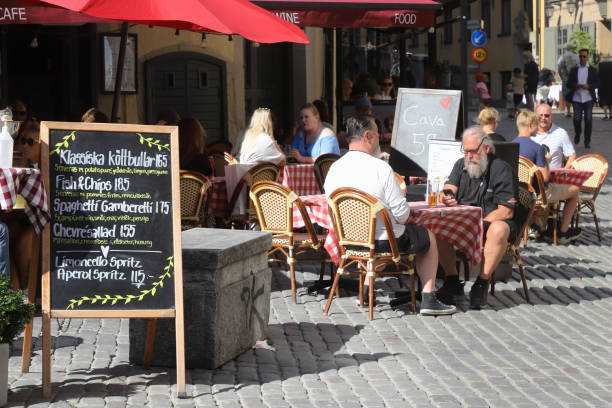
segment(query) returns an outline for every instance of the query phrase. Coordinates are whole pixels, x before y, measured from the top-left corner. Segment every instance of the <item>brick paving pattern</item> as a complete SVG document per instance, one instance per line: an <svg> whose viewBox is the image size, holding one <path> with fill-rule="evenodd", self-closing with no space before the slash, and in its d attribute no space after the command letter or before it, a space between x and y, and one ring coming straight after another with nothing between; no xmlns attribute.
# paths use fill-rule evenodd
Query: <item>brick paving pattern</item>
<svg viewBox="0 0 612 408"><path fill-rule="evenodd" d="M609 179L596 202L604 241L598 241L591 216L582 217L583 236L575 243L566 247L531 241L522 250L533 305L526 304L517 270L509 281L497 283L495 295L489 297L489 307L481 311L469 311L467 297L460 303L457 315L434 318L411 314L408 304L392 310L384 296L397 287L396 279L379 280L376 287L381 302L375 308L375 320L369 322L366 309L357 308L354 296L334 300L329 316L323 316L325 297L299 289L298 305L292 304L287 270L274 269L269 337L272 347L254 349L215 370L187 370L188 399L176 399L174 371L163 368L145 369L128 363L128 319L53 320L53 399L43 400L41 386L41 341L35 336L30 373L20 374L22 337L14 343L9 363L9 407L209 407L522 407L612 407L612 262L611 240L612 189ZM611 158L612 144L608 141L611 125L595 115L592 151ZM504 119L498 131L511 140L516 133L513 123ZM570 119L555 114L555 123L563 125L573 137ZM316 278L315 266L298 276L298 280ZM36 318L34 334L40 333L40 318ZM582 146L577 147L578 155L585 154Z"/></svg>

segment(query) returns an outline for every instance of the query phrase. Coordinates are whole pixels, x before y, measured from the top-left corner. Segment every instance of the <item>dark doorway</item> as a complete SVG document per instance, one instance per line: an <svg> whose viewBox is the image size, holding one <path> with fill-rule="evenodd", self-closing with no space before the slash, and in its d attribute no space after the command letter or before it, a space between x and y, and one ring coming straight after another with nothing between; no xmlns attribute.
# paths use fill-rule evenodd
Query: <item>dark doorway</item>
<svg viewBox="0 0 612 408"><path fill-rule="evenodd" d="M96 104L98 86L98 60L95 26L90 23L79 26L59 26L13 25L3 27L2 36L2 101L4 105L13 99L19 99L25 102L31 115L40 120L79 121L83 112Z"/></svg>
<svg viewBox="0 0 612 408"><path fill-rule="evenodd" d="M275 138L281 143L291 133L294 117L297 113L292 112L292 87L292 61L291 44L286 43L278 44L262 44L258 47L252 47L250 42L245 41L245 116L247 124L253 111L260 107L269 108L276 118L275 129Z"/></svg>
<svg viewBox="0 0 612 408"><path fill-rule="evenodd" d="M227 107L226 74L225 62L207 55L190 52L176 52L162 55L147 61L145 65L147 96L147 119L149 123L154 123L159 112L168 109L173 109L182 116L193 116L201 122L207 134L206 143L217 140L227 140Z"/></svg>

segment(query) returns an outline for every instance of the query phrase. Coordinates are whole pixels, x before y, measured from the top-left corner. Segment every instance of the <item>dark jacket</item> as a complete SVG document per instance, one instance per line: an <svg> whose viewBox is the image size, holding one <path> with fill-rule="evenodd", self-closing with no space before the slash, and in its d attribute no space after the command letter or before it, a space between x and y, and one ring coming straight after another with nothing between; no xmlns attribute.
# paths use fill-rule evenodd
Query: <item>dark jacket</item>
<svg viewBox="0 0 612 408"><path fill-rule="evenodd" d="M588 74L587 83L589 86L589 92L593 100L596 102L595 89L599 87L599 77L596 69L589 65L588 68ZM571 69L569 76L567 84L568 90L568 96L567 100L571 102L573 98L573 95L576 89L577 81L577 75L578 69L580 65L579 65Z"/></svg>
<svg viewBox="0 0 612 408"><path fill-rule="evenodd" d="M524 65L524 72L527 77L525 81L525 90L530 93L535 93L537 89L539 71L538 66L533 60Z"/></svg>

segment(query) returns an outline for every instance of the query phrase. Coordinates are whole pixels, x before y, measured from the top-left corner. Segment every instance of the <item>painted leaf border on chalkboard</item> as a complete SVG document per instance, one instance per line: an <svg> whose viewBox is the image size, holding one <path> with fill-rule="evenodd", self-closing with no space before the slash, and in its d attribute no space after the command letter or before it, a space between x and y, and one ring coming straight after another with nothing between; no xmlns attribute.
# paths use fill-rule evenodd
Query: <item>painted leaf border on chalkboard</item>
<svg viewBox="0 0 612 408"><path fill-rule="evenodd" d="M92 305L100 301L100 304L105 304L110 301L112 306L119 301L124 301L124 304L128 304L133 300L138 301L142 301L145 296L149 295L154 296L156 293L158 288L163 288L163 282L165 278L169 278L172 276L170 272L174 265L173 260L173 256L171 256L166 259L170 262L164 268L164 273L159 276L159 281L153 283L150 289L140 291L141 295L130 295L132 294L125 295L103 295L83 296L78 299L70 299L69 304L65 309L73 309L80 306L85 302L90 302Z"/></svg>
<svg viewBox="0 0 612 408"><path fill-rule="evenodd" d="M144 145L146 141L149 148L157 148L158 152L164 149L170 151L170 144L161 144L159 139L155 140L151 137L146 138L140 133L135 133L139 138L139 142ZM55 149L49 152L50 155L59 154L61 148L69 148L69 141L75 141L76 137L76 131L73 131L69 134L63 136L62 141L55 144Z"/></svg>

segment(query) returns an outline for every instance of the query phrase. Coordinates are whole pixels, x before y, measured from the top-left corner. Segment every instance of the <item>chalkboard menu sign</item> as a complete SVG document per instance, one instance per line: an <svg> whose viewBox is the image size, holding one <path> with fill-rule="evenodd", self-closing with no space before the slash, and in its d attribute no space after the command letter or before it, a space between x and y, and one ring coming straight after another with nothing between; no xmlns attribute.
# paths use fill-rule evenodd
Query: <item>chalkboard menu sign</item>
<svg viewBox="0 0 612 408"><path fill-rule="evenodd" d="M51 285L51 308L72 310L95 309L174 309L174 260L170 134L154 134L143 132L121 132L49 129L49 176L51 219L50 227Z"/></svg>
<svg viewBox="0 0 612 408"><path fill-rule="evenodd" d="M398 93L392 137L390 163L394 170L405 176L424 176L428 166L428 141L432 139L445 140L454 140L455 136L462 91L450 90L399 88Z"/></svg>
<svg viewBox="0 0 612 408"><path fill-rule="evenodd" d="M177 329L177 364L179 389L184 392L184 345L180 227L180 212L177 127L84 123L41 122L41 168L48 191L51 222L43 233L43 391L50 391L48 354L50 317L122 317L175 318Z"/></svg>

